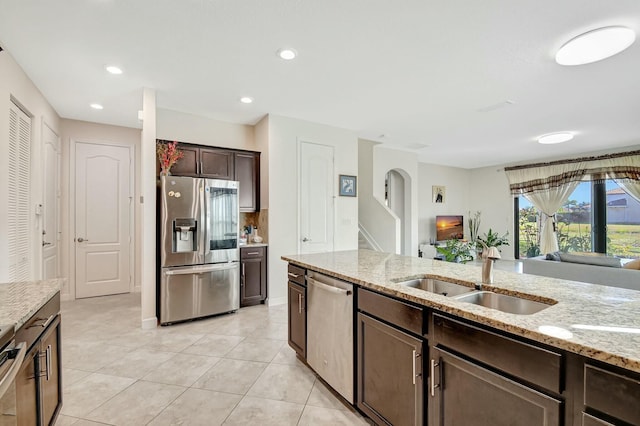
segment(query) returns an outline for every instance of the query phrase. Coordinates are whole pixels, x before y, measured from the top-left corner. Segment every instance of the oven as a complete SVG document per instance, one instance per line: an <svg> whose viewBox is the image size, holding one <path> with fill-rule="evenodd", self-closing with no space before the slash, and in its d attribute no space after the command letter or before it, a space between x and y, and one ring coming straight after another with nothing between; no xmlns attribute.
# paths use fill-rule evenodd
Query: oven
<svg viewBox="0 0 640 426"><path fill-rule="evenodd" d="M17 403L16 378L20 369L26 353L26 343L22 342L16 345L15 338L15 334L13 325L9 326L0 326L0 426L10 426L17 425Z"/></svg>

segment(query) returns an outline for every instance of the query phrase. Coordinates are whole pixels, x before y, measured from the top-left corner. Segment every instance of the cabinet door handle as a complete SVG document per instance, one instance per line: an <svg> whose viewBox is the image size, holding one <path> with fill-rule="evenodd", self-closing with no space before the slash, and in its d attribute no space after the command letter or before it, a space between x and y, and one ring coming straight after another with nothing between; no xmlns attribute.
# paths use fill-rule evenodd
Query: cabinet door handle
<svg viewBox="0 0 640 426"><path fill-rule="evenodd" d="M205 173L203 171L203 163L204 162L200 161L200 174L201 174Z"/></svg>
<svg viewBox="0 0 640 426"><path fill-rule="evenodd" d="M421 376L421 374L416 374L417 367L416 369L417 359L422 355L419 353L417 353L415 349L412 352L412 367L413 365L412 372L412 382L414 386L416 383L416 378Z"/></svg>
<svg viewBox="0 0 640 426"><path fill-rule="evenodd" d="M434 397L435 395L435 389L439 387L441 386L439 384L435 385L435 368L439 366L440 364L435 361L435 359L431 359L431 378L430 376L431 384L431 396Z"/></svg>
<svg viewBox="0 0 640 426"><path fill-rule="evenodd" d="M288 272L288 275L294 278L298 278L302 275L295 274L291 272Z"/></svg>
<svg viewBox="0 0 640 426"><path fill-rule="evenodd" d="M247 252L246 255L257 255L260 253L258 252Z"/></svg>
<svg viewBox="0 0 640 426"><path fill-rule="evenodd" d="M298 313L301 314L302 312L302 294L299 293L298 296L298 308L299 306Z"/></svg>
<svg viewBox="0 0 640 426"><path fill-rule="evenodd" d="M245 274L245 263L242 263L242 275L244 278Z"/></svg>
<svg viewBox="0 0 640 426"><path fill-rule="evenodd" d="M52 346L48 344L48 346L45 353L46 371L46 380L48 381L50 380L51 368L51 360L52 356L51 354L52 350Z"/></svg>

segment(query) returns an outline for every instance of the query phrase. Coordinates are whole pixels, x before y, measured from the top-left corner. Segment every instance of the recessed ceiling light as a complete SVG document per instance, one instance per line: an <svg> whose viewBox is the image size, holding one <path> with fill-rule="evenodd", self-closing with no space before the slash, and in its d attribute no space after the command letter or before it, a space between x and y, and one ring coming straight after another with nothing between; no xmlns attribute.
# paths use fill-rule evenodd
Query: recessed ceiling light
<svg viewBox="0 0 640 426"><path fill-rule="evenodd" d="M104 107L100 104L96 103L92 103L91 105L90 103L90 107L97 110L102 110L103 108Z"/></svg>
<svg viewBox="0 0 640 426"><path fill-rule="evenodd" d="M618 26L613 26L596 29L577 36L563 45L556 54L555 59L558 64L570 66L586 64L602 60L621 52L629 47L635 40L635 32L629 28Z"/></svg>
<svg viewBox="0 0 640 426"><path fill-rule="evenodd" d="M297 57L297 53L294 49L288 48L284 48L277 51L278 56L282 59L287 60L291 60L296 58Z"/></svg>
<svg viewBox="0 0 640 426"><path fill-rule="evenodd" d="M541 136L538 138L538 142L542 144L556 144L565 142L570 140L574 138L574 134L570 132L556 132L558 133L553 133Z"/></svg>
<svg viewBox="0 0 640 426"><path fill-rule="evenodd" d="M249 97L241 97L239 101L245 104L251 104L253 102L253 98Z"/></svg>
<svg viewBox="0 0 640 426"><path fill-rule="evenodd" d="M123 73L122 69L116 66L110 65L105 67L106 71L110 73L115 75L119 75Z"/></svg>

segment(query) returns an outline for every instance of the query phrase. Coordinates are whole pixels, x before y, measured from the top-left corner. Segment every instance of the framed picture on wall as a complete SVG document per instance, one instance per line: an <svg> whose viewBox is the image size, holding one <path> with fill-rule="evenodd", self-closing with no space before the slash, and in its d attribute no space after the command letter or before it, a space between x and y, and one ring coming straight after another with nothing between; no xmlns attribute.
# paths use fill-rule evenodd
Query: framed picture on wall
<svg viewBox="0 0 640 426"><path fill-rule="evenodd" d="M436 203L444 203L445 201L445 187L443 186L432 186L432 192L433 202Z"/></svg>
<svg viewBox="0 0 640 426"><path fill-rule="evenodd" d="M355 176L343 175L339 175L339 195L342 196L356 197L357 193L357 177Z"/></svg>

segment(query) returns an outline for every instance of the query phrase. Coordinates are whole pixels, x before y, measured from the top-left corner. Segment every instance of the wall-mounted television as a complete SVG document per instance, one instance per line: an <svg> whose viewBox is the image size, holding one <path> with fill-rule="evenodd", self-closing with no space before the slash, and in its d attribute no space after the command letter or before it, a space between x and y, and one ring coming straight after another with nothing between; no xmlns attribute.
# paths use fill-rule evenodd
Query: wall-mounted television
<svg viewBox="0 0 640 426"><path fill-rule="evenodd" d="M462 215L450 215L448 216L436 216L436 229L437 241L442 241L452 239L464 239L464 221Z"/></svg>

